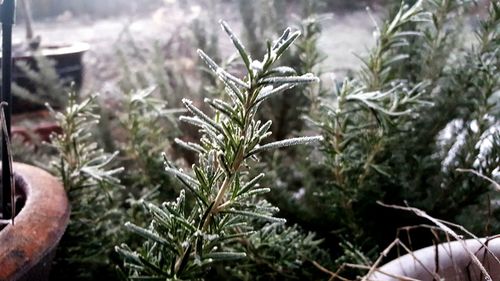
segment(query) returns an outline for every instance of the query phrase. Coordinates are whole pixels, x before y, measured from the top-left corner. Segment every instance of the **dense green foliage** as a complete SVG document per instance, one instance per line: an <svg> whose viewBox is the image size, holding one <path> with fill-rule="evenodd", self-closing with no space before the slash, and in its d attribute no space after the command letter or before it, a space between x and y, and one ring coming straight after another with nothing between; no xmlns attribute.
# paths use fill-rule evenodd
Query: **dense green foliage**
<svg viewBox="0 0 500 281"><path fill-rule="evenodd" d="M291 26L301 31L302 36L298 38L296 44L292 45L289 52L282 58L281 65L294 66L298 74L313 73L317 76L321 75L320 63L327 57L319 50L318 41L322 31L322 22L329 18L328 14L319 15L317 14L325 5L324 1L303 1L300 6L301 10L300 19L290 20L281 16L281 12L286 9L286 3L282 1L238 1L246 39L250 43L249 50L255 54L263 54L265 51L258 38L267 38L272 34ZM267 104L263 105L259 117L272 120L273 139L281 139L295 133L306 129L306 123L303 117L311 112L311 108L318 96L318 84L313 87L300 86L287 90L287 95L272 97Z"/></svg>
<svg viewBox="0 0 500 281"><path fill-rule="evenodd" d="M100 118L93 113L96 105L94 96L78 104L75 95L70 95L69 102L65 112L54 113L55 118L62 129L62 134L53 136L51 145L55 148L57 155L51 162L51 167L62 182L71 203L71 212L70 223L61 241L54 267L53 278L59 280L66 280L76 278L83 280L93 280L95 273L105 276L109 269L110 247L115 240L121 224L120 215L112 200L120 183L116 176L123 168L110 168L117 153L109 155L100 149L91 131Z"/></svg>
<svg viewBox="0 0 500 281"><path fill-rule="evenodd" d="M60 108L65 106L67 101L67 93L71 87L67 81L63 81L59 76L55 67L55 61L40 54L34 54L33 62L36 66L36 70L33 65L25 61L20 61L16 62L16 67L20 73L19 75L24 78L23 82L27 84L22 86L14 83L12 88L13 94L17 99L24 100L38 105L42 109L45 103L49 103L51 106ZM34 91L23 87L34 87ZM23 103L19 103L19 105L23 105ZM29 83L25 82L29 80Z"/></svg>
<svg viewBox="0 0 500 281"><path fill-rule="evenodd" d="M143 222L145 218L142 207L142 200L146 199L155 202L174 197L174 191L168 175L156 172L164 167L160 153L168 147L165 138L164 129L169 128L169 118L172 112L166 109L164 102L153 97L154 87L127 94L123 101L123 106L129 110L117 116L121 122L118 128L112 128L116 132L123 131L126 138L118 140L113 138L112 145L120 149L111 154L105 152L98 140L105 130L111 130L110 125L104 120L110 116L99 116L97 95L77 103L76 95L70 94L68 105L64 112L56 112L52 110L55 120L62 130L62 135L53 134L49 148L43 149L50 154L38 159L26 158L37 163L43 159L51 158L51 168L61 180L67 192L72 208L69 226L61 242L61 246L55 262L53 278L60 280L93 280L96 274L114 279L118 277L113 265L119 261L113 249L114 245L126 241L133 244L137 239L121 228L126 221ZM25 146L23 151L40 156L38 151Z"/></svg>
<svg viewBox="0 0 500 281"><path fill-rule="evenodd" d="M177 144L196 153L199 161L191 167L192 172L186 172L174 166L165 157L165 171L177 178L194 199L190 203L183 189L175 202L165 202L160 206L145 202L145 208L153 220L146 229L131 223L125 224L129 230L148 240L136 252L125 244L116 249L124 258L131 279L146 278L176 280L202 278L210 268L221 262L244 259L244 265L234 269L241 278L253 280L256 264L267 263L271 268L270 273L260 272L263 276L278 278L285 276L298 276L290 265L280 271L281 263L296 263L296 269L300 269L301 265L318 243L309 236L303 236L293 230L277 228L286 221L273 216L277 209L257 196L269 192L269 188L260 187L260 182L264 174L253 175L250 168L260 152L293 145L315 142L322 138L316 137L299 137L263 144L263 140L270 135L271 121L263 122L255 118L259 106L269 98L295 86L318 81L311 73L297 76L291 67L273 67L275 63L301 33L287 30L274 43L268 42L266 54L262 61L253 60L239 40L226 23L222 22L222 26L237 49L247 71L245 78L241 80L221 68L200 49L199 55L225 85L229 99L205 99L215 112L214 117L210 117L194 106L191 100L183 100L185 107L194 116L181 116L180 120L200 128L201 136L199 144L176 139ZM257 250L265 240L269 241L270 250L283 254L280 260L266 258L264 251ZM272 250L284 241L290 240L298 248L291 252L283 252L283 247Z"/></svg>
<svg viewBox="0 0 500 281"><path fill-rule="evenodd" d="M375 247L381 248L393 239L397 227L422 223L419 219L376 205L377 201L418 207L437 217L458 222L484 236L499 229L498 211L488 209L489 201L490 183L456 169L473 169L492 178L499 166L498 147L498 99L495 95L499 88L498 61L498 4L492 3L488 18L481 22L476 33L477 42L470 46L462 44L460 23L461 15L468 5L457 1L418 1L412 6L404 6L377 29L377 41L367 58L363 60L364 66L359 74L338 84L332 100L325 102L325 113L318 123L325 135L324 151L327 158L325 170L330 172L321 180L328 185L312 186L311 192L317 192L323 203L318 211L328 208L332 227L366 252ZM421 246L431 241L428 237L417 234L412 237L414 245ZM492 222L485 229L484 220Z"/></svg>
<svg viewBox="0 0 500 281"><path fill-rule="evenodd" d="M322 72L323 55L318 45L324 17L317 15L324 6L322 1L304 1L303 20L289 21L280 14L286 8L285 1L241 1L233 3L243 24L246 48L224 21L222 27L235 47L235 55L222 61L219 40L209 18L200 17L190 24L189 40L205 51L197 51L206 68L192 75L201 81L196 84L182 74L175 55L164 55L177 36L144 49L131 38L125 38L127 48L119 50L120 79L118 92L122 93L117 101L99 101L93 96L78 103L72 94L65 110L54 115L63 132L53 137L49 152L52 156L51 168L62 180L72 205L71 222L61 244L54 268L58 280L93 280L97 276L109 279L188 280L314 280L325 278L343 262L371 265L378 251L392 241L399 226L421 224L422 220L407 213L383 207L376 202L415 206L436 217L457 222L481 236L500 232L500 211L490 183L467 170L498 180L500 161L500 73L500 4L492 0L488 13L480 21L469 23L468 9L474 6L467 1L443 0L405 1L374 29L375 43L367 55L360 55L361 67L339 81ZM415 232L412 237L414 247L430 244L429 232ZM320 150L299 146L280 151L275 148L320 141ZM262 44L263 40L286 29L277 40ZM294 138L290 136L321 134L321 136ZM475 29L473 41L467 31L469 27ZM47 79L54 88L61 89L59 84ZM174 116L183 112L178 125ZM49 86L39 88L43 92L52 91ZM185 110L173 109L182 102ZM291 23L296 31L284 28Z"/></svg>

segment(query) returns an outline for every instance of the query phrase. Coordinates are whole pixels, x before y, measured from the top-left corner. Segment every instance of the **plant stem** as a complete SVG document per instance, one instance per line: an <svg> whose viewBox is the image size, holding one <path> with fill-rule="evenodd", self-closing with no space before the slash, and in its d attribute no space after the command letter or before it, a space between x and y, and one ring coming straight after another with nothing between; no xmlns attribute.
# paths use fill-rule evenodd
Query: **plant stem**
<svg viewBox="0 0 500 281"><path fill-rule="evenodd" d="M219 206L223 203L224 197L226 193L234 179L235 174L238 172L244 157L245 153L245 145L241 145L238 150L234 161L230 167L231 169L231 174L226 176L216 197L214 200L214 203L211 207L210 213L203 225L202 229L206 230L210 222L213 215L220 211ZM249 113L249 109L252 104L247 102L245 106L244 128L240 134L240 138L244 143L244 138L247 133L248 127Z"/></svg>
<svg viewBox="0 0 500 281"><path fill-rule="evenodd" d="M25 21L26 29L26 38L29 43L33 38L34 36L34 34L32 25L33 21L31 11L29 4L27 0L19 0L21 3L22 10Z"/></svg>

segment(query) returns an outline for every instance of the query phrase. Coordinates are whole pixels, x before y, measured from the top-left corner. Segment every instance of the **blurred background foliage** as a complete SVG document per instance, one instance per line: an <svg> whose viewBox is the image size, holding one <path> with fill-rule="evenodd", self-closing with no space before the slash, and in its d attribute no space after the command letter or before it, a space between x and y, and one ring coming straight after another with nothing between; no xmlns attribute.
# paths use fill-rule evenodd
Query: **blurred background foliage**
<svg viewBox="0 0 500 281"><path fill-rule="evenodd" d="M40 19L55 18L65 13L69 13L75 16L82 16L103 17L116 16L117 14L121 14L139 12L146 12L151 11L158 7L158 5L162 3L162 0L144 0L139 2L135 1L119 0L102 1L94 0L72 0L68 1L52 0L27 0L30 2L34 19ZM18 9L18 17L22 18L23 16Z"/></svg>

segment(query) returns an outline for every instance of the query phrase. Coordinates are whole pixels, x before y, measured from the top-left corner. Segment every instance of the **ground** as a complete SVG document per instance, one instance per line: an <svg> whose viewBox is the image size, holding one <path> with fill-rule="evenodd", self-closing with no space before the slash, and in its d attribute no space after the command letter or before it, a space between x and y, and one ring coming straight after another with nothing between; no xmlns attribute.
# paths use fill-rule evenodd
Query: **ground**
<svg viewBox="0 0 500 281"><path fill-rule="evenodd" d="M124 37L133 38L139 47L149 46L156 40L164 42L173 36L181 42L183 38L182 33L193 18L202 15L201 9L196 7L189 9L183 8L178 5L168 5L152 12L143 13L139 15L124 15L102 19L91 19L87 17L74 17L70 15L63 15L57 18L34 23L35 33L42 37L42 44L46 43L83 41L91 44L91 48L84 58L86 70L84 86L84 92L111 92L116 88L114 84L119 72L116 65L117 57L116 52L118 48L128 41ZM374 24L365 10L333 12L333 17L324 21L324 31L319 43L322 50L328 57L322 67L324 71L329 72L345 73L345 70L355 67L360 63L354 54L363 54L374 41L372 33ZM238 30L239 20L235 15L223 10L220 15ZM20 23L14 27L14 41L22 41L24 36L24 23ZM196 46L185 46L181 44L176 50L183 50L181 55L192 59ZM232 50L225 42L222 46L223 50ZM187 68L197 67L188 63ZM293 16L290 12L285 16Z"/></svg>

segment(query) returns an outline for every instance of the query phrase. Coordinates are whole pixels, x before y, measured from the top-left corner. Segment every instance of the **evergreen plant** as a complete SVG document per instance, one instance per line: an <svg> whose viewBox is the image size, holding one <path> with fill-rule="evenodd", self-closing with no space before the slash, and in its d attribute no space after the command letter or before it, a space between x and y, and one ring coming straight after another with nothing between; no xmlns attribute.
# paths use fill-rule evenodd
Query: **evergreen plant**
<svg viewBox="0 0 500 281"><path fill-rule="evenodd" d="M129 279L146 278L175 280L182 279L198 279L204 276L209 268L223 262L256 257L248 251L259 244L251 245L255 235L268 236L270 232L294 235L294 231L279 231L272 225L283 224L286 220L272 216L278 209L259 197L269 191L268 187L261 187L259 183L265 175L251 173L252 162L259 161L258 154L264 151L293 145L314 143L322 139L318 136L292 138L264 144L264 139L270 135L271 121L263 122L255 118L259 106L269 98L293 87L318 81L311 73L297 76L292 68L282 66L274 67L275 63L300 34L287 29L276 41L267 43L266 54L261 61L252 59L241 42L225 22L220 23L238 52L248 73L241 79L225 71L202 51L197 51L202 59L225 85L228 99L205 99L215 113L212 118L199 109L188 99L182 101L192 116L181 116L180 120L199 127L202 135L199 143L187 142L177 139L175 143L198 154L198 160L189 171L177 168L165 157L165 171L178 179L185 188L176 200L157 205L145 201L144 206L152 219L146 228L129 223L125 224L128 229L146 239L143 245L135 250L124 244L115 249L124 257L124 266L128 271ZM301 263L300 250L290 257L295 261ZM316 243L311 238L303 237L307 241L304 245L311 247ZM285 260L268 262L281 263Z"/></svg>

